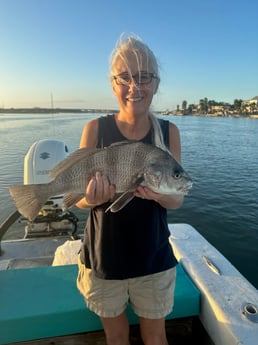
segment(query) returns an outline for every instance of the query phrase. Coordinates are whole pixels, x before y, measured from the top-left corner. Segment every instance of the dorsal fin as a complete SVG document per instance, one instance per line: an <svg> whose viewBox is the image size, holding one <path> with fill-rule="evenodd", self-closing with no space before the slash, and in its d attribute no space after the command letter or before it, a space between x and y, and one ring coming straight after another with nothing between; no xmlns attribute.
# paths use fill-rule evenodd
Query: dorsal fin
<svg viewBox="0 0 258 345"><path fill-rule="evenodd" d="M64 172L67 169L74 165L79 161L85 158L86 155L90 156L93 153L101 149L91 148L80 148L76 150L63 160L61 161L50 171L49 176L52 179L56 178L59 174Z"/></svg>

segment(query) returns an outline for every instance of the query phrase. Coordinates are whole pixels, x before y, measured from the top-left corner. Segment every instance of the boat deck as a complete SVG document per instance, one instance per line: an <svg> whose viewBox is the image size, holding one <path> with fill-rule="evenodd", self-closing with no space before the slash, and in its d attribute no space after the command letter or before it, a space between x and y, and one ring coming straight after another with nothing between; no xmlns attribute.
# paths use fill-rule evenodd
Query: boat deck
<svg viewBox="0 0 258 345"><path fill-rule="evenodd" d="M166 327L167 337L169 345L189 345L193 344L204 345L214 345L203 328L198 318L196 316L191 318L187 318L167 320L166 323ZM91 332L71 335L58 337L53 337L44 339L20 342L18 343L12 343L12 345L86 345L106 345L105 335L103 331L94 331L96 332ZM139 325L130 325L130 341L131 345L144 345L140 337Z"/></svg>
<svg viewBox="0 0 258 345"><path fill-rule="evenodd" d="M1 243L0 270L35 267L42 266L51 266L54 257L53 256L57 247L65 243L65 242L71 238L68 236L56 236L58 237L35 238L30 239L10 240L2 241Z"/></svg>
<svg viewBox="0 0 258 345"><path fill-rule="evenodd" d="M6 241L2 241L1 250L0 271L29 268L33 269L39 266L44 267L50 266L53 262L53 254L57 247L65 243L70 237L60 237ZM166 320L166 329L169 344L175 344L180 345L197 343L200 345L213 345L202 325L198 317L194 316L189 317L182 317L174 319ZM105 337L103 330L89 332L72 334L61 336L53 336L42 339L36 339L17 342L12 342L12 345L83 345L102 345L106 344ZM130 337L131 345L142 345L143 343L140 336L139 325L130 325Z"/></svg>
<svg viewBox="0 0 258 345"><path fill-rule="evenodd" d="M38 343L53 345L61 336L65 336L62 341L69 338L75 345L74 334L85 334L83 338L93 337L94 341L92 344L99 344L96 341L96 336L105 337L98 332L103 330L101 323L98 317L87 308L81 294L79 293L75 283L78 272L78 266L74 264L61 266L35 267L19 269L4 270L0 271L0 283L1 287L0 302L1 307L0 312L0 344L13 344L18 341L23 341L29 344L36 344L37 339L47 339ZM199 315L200 311L200 294L179 263L177 270L177 282L175 292L175 303L173 311L167 316L167 320L173 319L178 320L185 318L192 318ZM131 326L138 325L138 318L128 304L126 312ZM184 329L191 330L191 323L188 322ZM88 340L85 344L89 344Z"/></svg>

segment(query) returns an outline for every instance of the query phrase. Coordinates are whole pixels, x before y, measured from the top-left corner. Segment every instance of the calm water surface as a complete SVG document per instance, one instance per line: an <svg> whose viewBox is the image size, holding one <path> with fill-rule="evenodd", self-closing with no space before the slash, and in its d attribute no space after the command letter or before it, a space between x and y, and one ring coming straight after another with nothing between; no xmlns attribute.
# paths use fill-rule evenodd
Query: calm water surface
<svg viewBox="0 0 258 345"><path fill-rule="evenodd" d="M169 211L168 221L172 223L188 223L193 226L232 262L247 279L258 288L258 174L258 120L241 118L222 118L185 116L181 117L166 116L165 118L176 123L181 132L182 152L182 164L194 181L193 188L185 199L184 205L178 210ZM12 114L4 115L0 114L0 214L0 225L15 209L8 191L9 184L23 184L23 163L24 157L32 143L41 139L53 139L64 140L71 152L78 147L83 126L88 120L100 115L72 114L22 114ZM5 236L5 238L22 238L24 234L24 225L15 225ZM85 212L74 207L73 211L78 213L80 220L84 224Z"/></svg>

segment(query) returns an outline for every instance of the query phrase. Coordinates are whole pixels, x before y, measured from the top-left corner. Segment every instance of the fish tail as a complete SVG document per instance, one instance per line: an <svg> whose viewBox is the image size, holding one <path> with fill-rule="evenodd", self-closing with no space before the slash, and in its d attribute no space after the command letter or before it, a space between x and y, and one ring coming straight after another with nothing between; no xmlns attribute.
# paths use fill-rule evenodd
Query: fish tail
<svg viewBox="0 0 258 345"><path fill-rule="evenodd" d="M50 184L31 184L29 185L10 186L9 189L10 194L13 199L16 206L18 210L23 216L31 221L33 221L50 196L48 185Z"/></svg>

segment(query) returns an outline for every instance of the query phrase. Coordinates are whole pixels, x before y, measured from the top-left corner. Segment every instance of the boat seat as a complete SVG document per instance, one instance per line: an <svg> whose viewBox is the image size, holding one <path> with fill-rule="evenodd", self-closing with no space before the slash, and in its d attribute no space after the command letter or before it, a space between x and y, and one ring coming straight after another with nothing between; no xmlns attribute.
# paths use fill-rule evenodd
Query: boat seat
<svg viewBox="0 0 258 345"><path fill-rule="evenodd" d="M76 285L76 280L78 269L77 265L67 265L63 266L50 266L8 270L0 271L0 344L6 344L37 339L94 331L102 329L102 325L98 317L86 307L83 296L78 291ZM179 263L177 269L177 280L175 292L174 311L167 317L167 319L189 317L199 315L200 311L200 293ZM130 324L138 324L138 318L128 305L127 312Z"/></svg>

